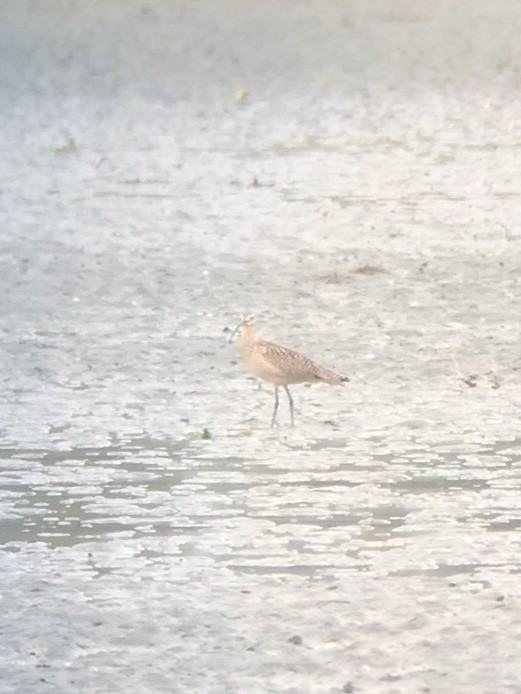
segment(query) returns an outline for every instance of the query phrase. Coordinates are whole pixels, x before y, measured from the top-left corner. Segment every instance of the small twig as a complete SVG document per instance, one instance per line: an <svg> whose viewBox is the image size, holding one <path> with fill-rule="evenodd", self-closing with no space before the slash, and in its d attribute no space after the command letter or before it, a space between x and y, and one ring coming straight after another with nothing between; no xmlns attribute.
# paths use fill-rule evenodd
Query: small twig
<svg viewBox="0 0 521 694"><path fill-rule="evenodd" d="M461 369L459 364L453 354L452 359L455 369L456 376L469 387L476 387L479 379L489 382L494 390L500 388L500 383L497 371L497 366L492 356L491 359L491 365L489 370L485 372L477 372L464 373Z"/></svg>
<svg viewBox="0 0 521 694"><path fill-rule="evenodd" d="M456 376L468 386L471 387L475 387L477 384L477 378L478 378L476 374L471 374L465 375L461 370L459 364L453 354L452 359L455 369Z"/></svg>

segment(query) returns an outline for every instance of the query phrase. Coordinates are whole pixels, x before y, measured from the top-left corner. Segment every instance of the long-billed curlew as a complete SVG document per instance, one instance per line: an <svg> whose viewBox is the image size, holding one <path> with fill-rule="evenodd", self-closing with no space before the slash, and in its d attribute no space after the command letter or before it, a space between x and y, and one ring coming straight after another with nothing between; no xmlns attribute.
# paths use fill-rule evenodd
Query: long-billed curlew
<svg viewBox="0 0 521 694"><path fill-rule="evenodd" d="M350 379L317 364L307 357L291 349L258 338L255 333L254 322L254 315L241 315L241 321L232 333L229 340L230 343L236 332L240 329L240 350L245 366L258 377L274 386L275 392L275 401L271 424L272 428L275 423L279 402L278 391L281 386L285 389L288 397L291 417L291 425L294 426L294 411L293 400L288 388L288 384L324 382L334 385L341 385Z"/></svg>

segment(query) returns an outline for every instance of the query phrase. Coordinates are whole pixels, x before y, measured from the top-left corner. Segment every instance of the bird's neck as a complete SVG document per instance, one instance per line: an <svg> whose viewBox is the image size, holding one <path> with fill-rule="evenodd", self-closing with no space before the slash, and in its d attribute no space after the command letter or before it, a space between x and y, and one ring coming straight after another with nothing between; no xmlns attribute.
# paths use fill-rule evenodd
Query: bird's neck
<svg viewBox="0 0 521 694"><path fill-rule="evenodd" d="M254 326L249 325L245 325L241 327L240 341L240 345L242 349L248 349L256 341L256 337L255 330Z"/></svg>

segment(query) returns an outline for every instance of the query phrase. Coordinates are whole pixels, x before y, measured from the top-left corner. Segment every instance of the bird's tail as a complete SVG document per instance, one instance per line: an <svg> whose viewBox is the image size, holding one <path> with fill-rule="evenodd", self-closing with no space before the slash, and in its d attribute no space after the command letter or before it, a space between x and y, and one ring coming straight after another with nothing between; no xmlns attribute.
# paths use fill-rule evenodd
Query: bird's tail
<svg viewBox="0 0 521 694"><path fill-rule="evenodd" d="M350 380L348 377L344 376L324 367L318 367L315 375L317 379L326 383L333 385L342 385Z"/></svg>

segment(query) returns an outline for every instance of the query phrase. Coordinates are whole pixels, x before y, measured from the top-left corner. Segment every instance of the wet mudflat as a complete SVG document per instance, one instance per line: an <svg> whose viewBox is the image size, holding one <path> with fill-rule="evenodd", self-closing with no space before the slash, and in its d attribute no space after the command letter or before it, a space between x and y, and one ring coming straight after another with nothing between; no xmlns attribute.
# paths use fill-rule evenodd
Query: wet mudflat
<svg viewBox="0 0 521 694"><path fill-rule="evenodd" d="M0 674L2 692L274 692L381 692L521 692L518 649L521 626L519 315L521 90L518 81L517 3L460 4L453 12L410 3L292 4L94 2L85 7L14 2L2 6L3 109L0 259ZM269 429L273 396L244 370L227 336L242 312L256 312L260 333L351 376L346 388L293 387L297 427L290 429L287 403L281 398L278 429Z"/></svg>

